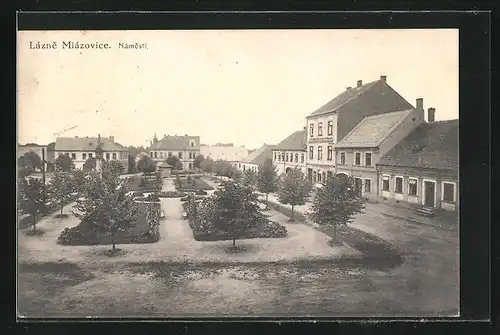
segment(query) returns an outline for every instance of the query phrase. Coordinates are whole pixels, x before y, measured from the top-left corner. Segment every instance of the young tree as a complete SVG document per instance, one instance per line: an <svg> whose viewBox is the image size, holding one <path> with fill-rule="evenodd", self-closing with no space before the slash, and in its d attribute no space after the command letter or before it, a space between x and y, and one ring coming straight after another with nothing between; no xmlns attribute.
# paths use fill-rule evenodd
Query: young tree
<svg viewBox="0 0 500 335"><path fill-rule="evenodd" d="M299 168L294 168L287 173L282 179L281 183L278 190L278 199L282 204L286 204L291 205L292 214L290 220L290 222L294 220L293 216L293 212L294 206L300 205L304 205L312 189L312 185L306 178L302 172Z"/></svg>
<svg viewBox="0 0 500 335"><path fill-rule="evenodd" d="M108 164L111 170L112 168L113 172L113 173L118 174L118 176L124 173L125 169L122 164L119 161L111 160L109 162L105 162L105 164Z"/></svg>
<svg viewBox="0 0 500 335"><path fill-rule="evenodd" d="M42 180L37 178L29 178L28 180L22 179L19 180L19 191L20 208L23 213L32 215L33 222L33 231L36 231L36 226L37 218L38 214L45 211L44 190L45 186Z"/></svg>
<svg viewBox="0 0 500 335"><path fill-rule="evenodd" d="M127 170L129 174L132 174L136 172L136 166L135 164L136 156L133 155L129 153L128 158L128 170Z"/></svg>
<svg viewBox="0 0 500 335"><path fill-rule="evenodd" d="M20 157L18 161L18 165L27 169L32 172L36 170L37 169L42 170L43 166L43 164L42 160L39 155L35 152L33 151L29 151Z"/></svg>
<svg viewBox="0 0 500 335"><path fill-rule="evenodd" d="M267 216L262 213L258 204L258 197L250 188L243 185L229 181L223 183L223 188L219 189L215 192L213 197L204 200L202 205L203 209L198 212L202 219L212 224L216 231L221 232L231 239L233 248L235 248L235 240L244 237L247 230L257 223L267 220Z"/></svg>
<svg viewBox="0 0 500 335"><path fill-rule="evenodd" d="M68 173L62 172L55 172L48 186L50 194L52 199L58 203L60 207L60 216L63 216L63 209L65 204L69 202L72 193L74 189L74 181L72 177Z"/></svg>
<svg viewBox="0 0 500 335"><path fill-rule="evenodd" d="M96 159L95 157L91 157L86 160L83 165L83 171L88 172L95 170L96 166Z"/></svg>
<svg viewBox="0 0 500 335"><path fill-rule="evenodd" d="M200 164L200 168L201 168L203 172L211 174L213 172L214 168L214 162L212 158L210 157L206 157Z"/></svg>
<svg viewBox="0 0 500 335"><path fill-rule="evenodd" d="M199 155L194 159L193 163L193 167L196 169L202 168L201 167L201 165L204 160L205 159L203 155L199 154L201 155Z"/></svg>
<svg viewBox="0 0 500 335"><path fill-rule="evenodd" d="M267 159L264 163L260 168L258 172L257 181L257 186L259 191L266 194L266 210L268 207L268 194L278 191L278 180L279 180L276 168L272 162L272 159Z"/></svg>
<svg viewBox="0 0 500 335"><path fill-rule="evenodd" d="M154 184L155 190L157 194L160 192L161 192L163 185L163 180L160 171L156 171L155 176Z"/></svg>
<svg viewBox="0 0 500 335"><path fill-rule="evenodd" d="M73 189L72 191L77 193L82 194L85 188L86 178L88 174L83 170L78 169L73 172L73 184L72 182Z"/></svg>
<svg viewBox="0 0 500 335"><path fill-rule="evenodd" d="M57 157L55 161L56 171L65 172L70 172L74 169L74 165L72 159L67 155L64 155Z"/></svg>
<svg viewBox="0 0 500 335"><path fill-rule="evenodd" d="M315 190L312 201L312 209L309 215L313 221L321 225L332 226L334 234L333 239L336 240L336 232L337 226L346 225L351 222L356 214L362 212L365 206L365 199L358 195L353 188L354 183L352 177L344 178L335 176L322 183L322 187Z"/></svg>
<svg viewBox="0 0 500 335"><path fill-rule="evenodd" d="M137 165L137 170L140 172L146 173L155 172L156 170L156 163L148 156L144 155L138 160Z"/></svg>
<svg viewBox="0 0 500 335"><path fill-rule="evenodd" d="M165 160L167 164L171 165L173 170L182 170L182 163L178 157L174 155L172 155Z"/></svg>
<svg viewBox="0 0 500 335"><path fill-rule="evenodd" d="M243 174L242 178L241 180L243 185L247 186L252 188L255 187L257 180L257 174L251 170L246 170Z"/></svg>
<svg viewBox="0 0 500 335"><path fill-rule="evenodd" d="M90 225L97 231L103 233L109 233L111 237L112 248L113 252L116 248L115 237L118 231L127 231L136 219L137 211L137 207L131 196L127 196L128 190L125 183L121 183L119 178L109 168L109 166L104 165L102 173L92 172L86 185L83 197L77 201L76 209L73 213L77 218Z"/></svg>

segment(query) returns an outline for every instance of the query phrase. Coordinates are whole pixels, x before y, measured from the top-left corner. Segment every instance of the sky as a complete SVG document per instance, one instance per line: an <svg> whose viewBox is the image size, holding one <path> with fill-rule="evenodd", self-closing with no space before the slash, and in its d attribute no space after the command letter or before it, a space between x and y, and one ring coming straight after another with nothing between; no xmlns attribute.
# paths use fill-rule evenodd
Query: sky
<svg viewBox="0 0 500 335"><path fill-rule="evenodd" d="M424 98L424 108L436 107L436 120L458 119L458 29L348 30L253 30L127 31L18 31L18 143L48 144L60 136L114 136L116 141L124 145L147 146L154 135L198 135L204 144L229 143L255 148L265 144L277 144L293 132L304 128L306 116L360 80L367 83L386 75L388 84L414 106L417 98ZM108 43L111 49L62 49L62 41L77 41L81 43ZM118 43L146 43L147 49L120 49ZM30 49L30 41L32 46L56 42L58 49Z"/></svg>

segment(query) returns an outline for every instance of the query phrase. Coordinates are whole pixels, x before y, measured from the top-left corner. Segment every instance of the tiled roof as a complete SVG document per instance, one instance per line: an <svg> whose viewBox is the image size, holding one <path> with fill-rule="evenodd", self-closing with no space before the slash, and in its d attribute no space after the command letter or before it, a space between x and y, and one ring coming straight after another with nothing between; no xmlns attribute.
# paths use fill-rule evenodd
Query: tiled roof
<svg viewBox="0 0 500 335"><path fill-rule="evenodd" d="M458 171L458 160L459 150L458 146L459 128L459 124L458 120L448 120L421 124L405 138L380 159L377 165L430 168L432 169L451 170Z"/></svg>
<svg viewBox="0 0 500 335"><path fill-rule="evenodd" d="M241 147L220 146L214 145L216 146L201 146L200 150L200 154L201 154L205 157L210 157L214 160L218 160L220 159L230 161L239 161L248 155L248 149L244 147L240 146Z"/></svg>
<svg viewBox="0 0 500 335"><path fill-rule="evenodd" d="M274 149L275 150L306 150L306 139L307 135L305 130L300 130L302 131L297 131L293 133L285 139L278 144Z"/></svg>
<svg viewBox="0 0 500 335"><path fill-rule="evenodd" d="M357 147L377 147L403 120L414 110L410 109L409 110L380 114L366 117L347 134L341 141L336 144L336 147L340 148Z"/></svg>
<svg viewBox="0 0 500 335"><path fill-rule="evenodd" d="M149 150L177 150L192 149L196 149L200 148L200 136L185 136L165 136L160 140L156 143L153 143ZM194 147L191 146L191 141L194 141Z"/></svg>
<svg viewBox="0 0 500 335"><path fill-rule="evenodd" d="M55 144L55 151L95 151L98 141L97 137L57 137ZM101 137L101 144L103 151L129 151L120 144L113 141L107 138Z"/></svg>
<svg viewBox="0 0 500 335"><path fill-rule="evenodd" d="M337 110L339 108L358 97L363 93L369 90L379 83L383 83L383 80L376 80L378 81L371 82L361 86L362 87L354 87L346 90L337 96L315 111L307 117L319 115Z"/></svg>
<svg viewBox="0 0 500 335"><path fill-rule="evenodd" d="M265 144L260 148L252 152L247 156L242 159L242 162L245 163L259 165L263 165L267 158L271 159L272 157L272 150L277 146L273 145L269 145Z"/></svg>

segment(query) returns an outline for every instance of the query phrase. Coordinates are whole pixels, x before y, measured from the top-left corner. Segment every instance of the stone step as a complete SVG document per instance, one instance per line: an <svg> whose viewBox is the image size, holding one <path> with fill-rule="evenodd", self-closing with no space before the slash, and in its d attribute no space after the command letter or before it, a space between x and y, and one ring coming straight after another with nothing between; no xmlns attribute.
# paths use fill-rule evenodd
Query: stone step
<svg viewBox="0 0 500 335"><path fill-rule="evenodd" d="M420 208L415 211L418 214L424 216L433 216L435 212L434 209L430 208L422 207L424 208Z"/></svg>

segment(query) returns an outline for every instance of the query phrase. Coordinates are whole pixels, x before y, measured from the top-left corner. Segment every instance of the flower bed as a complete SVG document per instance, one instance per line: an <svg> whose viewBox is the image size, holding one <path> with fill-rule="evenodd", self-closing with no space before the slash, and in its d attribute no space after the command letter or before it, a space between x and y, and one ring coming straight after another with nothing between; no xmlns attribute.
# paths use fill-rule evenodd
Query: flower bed
<svg viewBox="0 0 500 335"><path fill-rule="evenodd" d="M190 191L207 190L213 190L214 188L201 179L193 177L188 177L190 178L183 178L175 179L175 186L177 190L186 192Z"/></svg>
<svg viewBox="0 0 500 335"><path fill-rule="evenodd" d="M256 224L251 228L249 229L241 236L237 239L267 238L282 238L287 236L287 229L283 226L276 222L271 221ZM221 232L218 232L207 227L204 227L195 223L195 220L189 220L189 225L192 230L194 239L197 241L210 241L229 240L233 238Z"/></svg>
<svg viewBox="0 0 500 335"><path fill-rule="evenodd" d="M181 198L185 196L186 196L186 194L185 192L175 191L170 191L166 192L160 192L158 195L159 198Z"/></svg>

